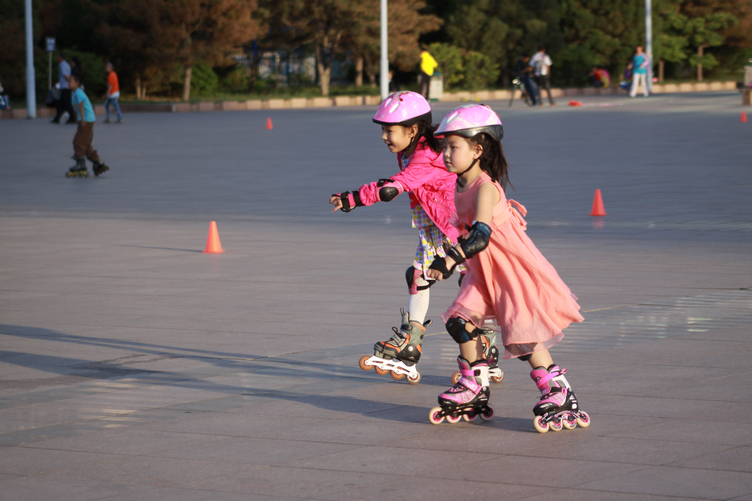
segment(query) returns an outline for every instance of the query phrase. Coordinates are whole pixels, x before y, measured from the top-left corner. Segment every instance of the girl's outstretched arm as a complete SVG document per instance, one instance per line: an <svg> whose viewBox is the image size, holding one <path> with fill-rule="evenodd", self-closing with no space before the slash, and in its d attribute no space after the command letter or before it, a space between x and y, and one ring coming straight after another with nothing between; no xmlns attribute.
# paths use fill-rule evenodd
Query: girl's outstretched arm
<svg viewBox="0 0 752 501"><path fill-rule="evenodd" d="M448 251L446 258L437 258L425 272L426 279L441 280L450 276L455 266L476 254L468 255L464 248L468 243L472 245L476 242L468 242L467 236L474 240L473 233L477 232L477 236L481 238L485 235L486 243L480 246L484 249L487 244L493 217L493 209L500 200L500 195L494 183L484 183L477 192L475 221L469 234L453 248Z"/></svg>

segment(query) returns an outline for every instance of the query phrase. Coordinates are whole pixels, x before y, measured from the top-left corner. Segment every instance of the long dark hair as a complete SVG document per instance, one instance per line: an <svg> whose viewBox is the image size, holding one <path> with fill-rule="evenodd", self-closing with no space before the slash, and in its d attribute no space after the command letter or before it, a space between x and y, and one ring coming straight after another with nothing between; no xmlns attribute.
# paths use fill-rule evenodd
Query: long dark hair
<svg viewBox="0 0 752 501"><path fill-rule="evenodd" d="M419 143L421 138L425 138L425 144L436 153L441 153L443 150L443 142L434 136L434 132L438 128L424 120L421 120L416 123L418 126L418 130L416 135L408 147L403 152L405 156L411 156L415 151Z"/></svg>
<svg viewBox="0 0 752 501"><path fill-rule="evenodd" d="M467 139L472 144L478 144L484 149L479 161L481 169L487 173L491 178L499 183L504 191L509 187L514 188L509 179L509 165L505 157L503 147L500 141L494 139L486 133L480 133L472 138Z"/></svg>

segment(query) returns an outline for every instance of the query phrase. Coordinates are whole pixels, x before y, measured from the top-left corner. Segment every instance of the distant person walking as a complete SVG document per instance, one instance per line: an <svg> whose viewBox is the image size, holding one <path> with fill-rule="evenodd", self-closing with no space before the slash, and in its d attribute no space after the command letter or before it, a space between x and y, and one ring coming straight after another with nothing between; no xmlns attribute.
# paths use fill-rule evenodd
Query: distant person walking
<svg viewBox="0 0 752 501"><path fill-rule="evenodd" d="M56 115L51 121L51 123L59 124L63 113L67 111L69 115L68 124L73 124L77 123L76 114L71 102L71 90L69 85L69 81L71 76L71 66L65 59L64 53L62 51L58 53L59 71L60 98L58 102Z"/></svg>
<svg viewBox="0 0 752 501"><path fill-rule="evenodd" d="M116 123L122 123L122 116L118 101L120 94L118 77L114 70L113 64L108 62L106 65L107 79L108 88L107 93L107 98L105 102L106 117L103 123L111 123L110 116L110 104L112 104L117 117Z"/></svg>
<svg viewBox="0 0 752 501"><path fill-rule="evenodd" d="M538 104L542 106L542 89L545 88L547 92L551 107L556 105L552 97L550 83L550 66L553 64L550 58L545 52L545 46L540 46L538 51L531 59L529 65L533 67L537 85L538 85Z"/></svg>
<svg viewBox="0 0 752 501"><path fill-rule="evenodd" d="M647 70L649 62L647 55L643 53L643 49L642 46L638 46L632 60L630 66L632 69L632 83L630 91L630 97L636 97L638 85L641 83L644 97L648 97L647 76Z"/></svg>
<svg viewBox="0 0 752 501"><path fill-rule="evenodd" d="M4 93L4 89L1 82L0 83L0 110L11 110L11 107L8 95ZM2 77L0 75L0 81Z"/></svg>
<svg viewBox="0 0 752 501"><path fill-rule="evenodd" d="M69 79L70 88L73 92L72 101L74 112L74 117L78 119L78 128L73 140L75 166L71 167L65 177L89 177L86 163L86 157L92 162L95 176L99 176L109 169L100 158L97 152L92 145L94 130L95 116L92 104L82 88L81 79L78 72L74 72Z"/></svg>
<svg viewBox="0 0 752 501"><path fill-rule="evenodd" d="M438 63L428 51L422 50L420 54L421 61L420 68L421 66L421 71L420 94L427 99L429 98L429 88L430 80Z"/></svg>

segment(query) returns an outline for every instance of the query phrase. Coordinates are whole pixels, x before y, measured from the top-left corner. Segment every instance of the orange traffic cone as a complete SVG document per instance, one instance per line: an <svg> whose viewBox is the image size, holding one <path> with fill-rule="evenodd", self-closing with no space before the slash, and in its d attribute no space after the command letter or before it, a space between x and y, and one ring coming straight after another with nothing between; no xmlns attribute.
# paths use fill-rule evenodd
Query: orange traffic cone
<svg viewBox="0 0 752 501"><path fill-rule="evenodd" d="M220 240L218 234L217 226L215 221L211 221L208 235L206 248L204 253L223 253L224 251L221 246Z"/></svg>
<svg viewBox="0 0 752 501"><path fill-rule="evenodd" d="M607 216L605 210L600 189L596 189L591 213L590 216Z"/></svg>
<svg viewBox="0 0 752 501"><path fill-rule="evenodd" d="M266 129L269 130L273 129L272 120L270 117L267 118Z"/></svg>
<svg viewBox="0 0 752 501"><path fill-rule="evenodd" d="M742 111L741 114L740 122L745 123L747 122L747 118L746 111Z"/></svg>

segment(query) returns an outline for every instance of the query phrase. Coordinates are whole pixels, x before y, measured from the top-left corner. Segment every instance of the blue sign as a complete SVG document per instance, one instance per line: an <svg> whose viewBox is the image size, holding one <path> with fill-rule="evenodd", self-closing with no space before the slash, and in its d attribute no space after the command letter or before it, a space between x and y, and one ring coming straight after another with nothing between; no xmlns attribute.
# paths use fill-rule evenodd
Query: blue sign
<svg viewBox="0 0 752 501"><path fill-rule="evenodd" d="M51 37L47 37L49 38L46 38L46 50L49 52L54 52L55 50L55 45L56 39Z"/></svg>

